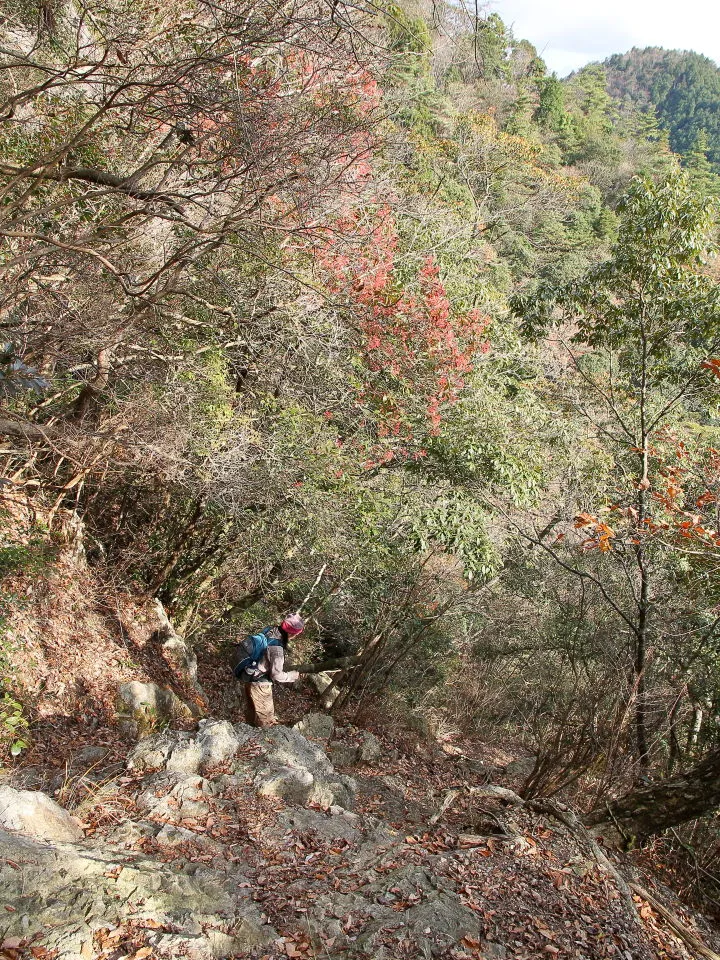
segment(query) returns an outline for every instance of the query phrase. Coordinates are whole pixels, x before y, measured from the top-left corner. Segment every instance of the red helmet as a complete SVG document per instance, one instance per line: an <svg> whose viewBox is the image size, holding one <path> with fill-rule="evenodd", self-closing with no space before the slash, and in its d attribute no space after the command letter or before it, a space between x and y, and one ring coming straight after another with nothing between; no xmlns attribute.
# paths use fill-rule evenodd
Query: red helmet
<svg viewBox="0 0 720 960"><path fill-rule="evenodd" d="M305 622L299 614L291 614L282 621L281 628L284 631L291 637L299 634L305 629Z"/></svg>

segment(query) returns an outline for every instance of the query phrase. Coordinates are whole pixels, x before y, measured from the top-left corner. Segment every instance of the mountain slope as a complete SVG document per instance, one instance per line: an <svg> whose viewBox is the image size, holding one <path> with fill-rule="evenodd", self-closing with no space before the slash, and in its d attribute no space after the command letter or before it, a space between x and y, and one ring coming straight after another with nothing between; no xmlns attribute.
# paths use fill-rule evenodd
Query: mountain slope
<svg viewBox="0 0 720 960"><path fill-rule="evenodd" d="M422 767L426 782L439 782L434 769L444 761L430 753L410 757L374 737L375 759L345 773L336 772L328 757L344 756L352 739L368 735L349 727L331 732L327 717L315 716L304 732L282 726L260 731L223 721L203 720L196 734L168 730L141 741L132 753L125 776L99 776L93 795L74 809L82 825L55 806L56 819L66 818L78 835L68 841L66 824L58 837L48 829L46 797L39 835L37 818L16 833L0 829L0 878L7 912L0 920L2 956L72 960L187 956L200 960L320 957L329 960L412 958L467 960L568 956L588 960L619 956L648 960L688 960L684 946L658 927L646 907L639 918L611 867L592 858L572 831L524 806L511 790L477 783L471 804L459 802L434 818L414 819L407 806L408 769ZM461 776L466 785L487 778L464 769ZM37 804L40 793L17 794L26 805ZM15 791L5 787L6 802Z"/></svg>
<svg viewBox="0 0 720 960"><path fill-rule="evenodd" d="M715 169L720 172L720 69L708 58L697 53L649 47L643 49L633 48L629 53L613 55L604 62L607 76L608 92L620 102L642 109L654 108L661 126L669 133L671 147L676 152L687 155L695 146L699 135L703 130L707 137L707 155Z"/></svg>

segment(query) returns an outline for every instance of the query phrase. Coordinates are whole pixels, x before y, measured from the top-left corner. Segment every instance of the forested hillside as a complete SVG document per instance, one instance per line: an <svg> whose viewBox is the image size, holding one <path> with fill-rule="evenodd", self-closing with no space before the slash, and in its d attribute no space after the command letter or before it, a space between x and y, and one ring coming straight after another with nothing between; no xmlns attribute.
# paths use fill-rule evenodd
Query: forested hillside
<svg viewBox="0 0 720 960"><path fill-rule="evenodd" d="M100 742L123 758L137 733L112 698L120 683L174 684L149 625L158 599L200 662L170 719L189 723L202 714L236 720L228 658L233 641L300 608L309 623L292 657L335 667L326 701L343 721L370 716L387 734L419 728L430 743L456 739L531 756L516 802L571 805L573 820L609 836L702 909L715 912L720 894L720 594L720 294L717 257L718 71L703 57L639 51L558 81L529 41L514 36L501 19L440 2L360 6L336 0L92 3L5 0L0 21L0 497L0 741L10 783L30 767L69 765L76 747ZM602 943L582 956L611 956Z"/></svg>
<svg viewBox="0 0 720 960"><path fill-rule="evenodd" d="M612 56L604 62L610 94L621 103L642 110L654 111L663 129L668 132L671 148L689 159L705 153L716 175L720 172L720 122L717 105L720 94L720 68L708 58L697 53L649 47Z"/></svg>

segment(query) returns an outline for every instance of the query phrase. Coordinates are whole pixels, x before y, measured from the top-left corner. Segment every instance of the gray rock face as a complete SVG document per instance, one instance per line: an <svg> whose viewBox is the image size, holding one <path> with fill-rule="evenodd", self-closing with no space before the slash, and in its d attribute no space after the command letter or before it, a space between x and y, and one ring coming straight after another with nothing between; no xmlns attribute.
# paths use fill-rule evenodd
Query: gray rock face
<svg viewBox="0 0 720 960"><path fill-rule="evenodd" d="M93 932L131 920L140 929L147 920L149 937L157 956L194 956L208 960L266 944L276 937L275 931L264 921L245 888L215 870L193 864L178 869L169 864L123 852L81 848L69 845L50 846L0 831L0 884L4 902L13 906L15 912L0 915L0 940L35 938L57 951L57 960L81 960L92 955ZM169 935L156 929L158 924L178 932ZM222 926L233 931L231 936L210 928Z"/></svg>
<svg viewBox="0 0 720 960"><path fill-rule="evenodd" d="M118 690L117 709L120 724L133 736L140 738L146 736L156 728L166 726L172 723L192 719L193 714L189 707L168 688L161 687L153 683L142 683L138 681L133 681L120 685Z"/></svg>
<svg viewBox="0 0 720 960"><path fill-rule="evenodd" d="M170 664L196 692L202 701L207 701L206 695L198 679L196 654L183 638L177 633L164 608L160 601L156 599L155 604L156 612L160 625L156 635L162 646L163 654ZM193 711L198 715L197 707Z"/></svg>
<svg viewBox="0 0 720 960"><path fill-rule="evenodd" d="M154 734L134 747L130 764L134 772L93 793L94 805L108 800L115 826L101 826L84 840L69 814L41 794L24 794L69 827L71 842L60 841L55 819L50 842L0 828L0 908L0 942L9 954L27 955L39 946L56 960L88 960L97 954L118 957L139 953L149 960L230 960L242 956L305 956L306 949L294 950L308 940L325 960L394 960L401 956L434 960L441 957L467 956L466 943L478 944L483 957L501 960L513 950L487 940L487 906L515 886L513 879L526 860L528 843L522 837L501 839L489 862L482 851L406 838L408 823L417 822L423 835L436 806L412 800L413 790L400 776L386 776L382 765L359 772L357 780L339 775L324 752L297 730L277 727L263 730L206 720L195 733L168 731ZM350 727L338 745L352 752L355 762L375 763L381 745L370 735ZM23 792L0 786L0 824L22 810ZM543 860L528 857L533 890L542 895ZM617 931L623 908L608 897L608 928ZM568 888L566 907L581 911L588 896ZM595 867L580 854L569 861L577 878ZM362 813L346 810L358 788ZM82 764L105 760L99 753L84 752ZM283 928L280 940L262 909ZM257 799L256 793L283 799L276 803ZM107 950L104 938L108 931L116 939ZM622 955L650 956L627 948ZM567 860L566 837L560 853ZM367 799L378 816L369 816ZM480 879L477 895L471 877Z"/></svg>
<svg viewBox="0 0 720 960"><path fill-rule="evenodd" d="M346 808L352 807L356 790L355 782L349 777L337 774L325 753L294 729L277 726L256 731L253 739L264 748L265 763L255 774L255 783L260 794L280 797L290 803L313 803L325 808L336 805Z"/></svg>
<svg viewBox="0 0 720 960"><path fill-rule="evenodd" d="M307 802L319 802L324 798L328 806L327 797L316 798L317 789L314 778L311 772L303 767L275 766L259 773L256 779L257 793L262 796L272 796L280 798L292 804L302 805Z"/></svg>
<svg viewBox="0 0 720 960"><path fill-rule="evenodd" d="M198 734L175 731L163 731L145 738L131 751L128 761L128 768L138 771L160 769L191 774L197 773L203 768L224 762L232 758L240 747L250 738L253 729L243 724L234 727L227 721L200 720Z"/></svg>
<svg viewBox="0 0 720 960"><path fill-rule="evenodd" d="M307 769L314 774L327 774L332 773L332 765L324 752L314 744L309 741L297 730L281 726L277 726L255 730L252 739L261 745L268 760L274 764Z"/></svg>
<svg viewBox="0 0 720 960"><path fill-rule="evenodd" d="M332 737L335 727L335 723L331 716L321 713L310 713L292 727L293 729L310 738L324 741L328 740Z"/></svg>
<svg viewBox="0 0 720 960"><path fill-rule="evenodd" d="M171 811L178 798L176 794L181 782L185 792L202 779L198 772L233 759L241 746L252 742L260 748L259 760L251 766L244 762L234 764L235 779L252 783L258 795L278 797L289 803L301 805L312 803L327 808L335 804L345 808L352 806L356 789L355 782L349 777L336 773L325 753L296 730L279 726L257 730L244 724L232 725L225 721L200 721L198 734L175 731L164 731L145 738L131 752L127 766L136 771L157 770L165 775L153 780L156 788L162 781L164 796L154 799L167 808L167 816L173 820ZM153 797L146 791L140 799L146 809L153 809ZM178 780L171 790L166 788L169 774L177 775ZM190 809L187 805L190 801L186 795L183 809ZM195 798L195 802L202 803L202 799Z"/></svg>
<svg viewBox="0 0 720 960"><path fill-rule="evenodd" d="M83 839L83 832L77 820L48 796L41 792L18 790L8 786L0 786L0 827L37 839L52 842L71 842Z"/></svg>

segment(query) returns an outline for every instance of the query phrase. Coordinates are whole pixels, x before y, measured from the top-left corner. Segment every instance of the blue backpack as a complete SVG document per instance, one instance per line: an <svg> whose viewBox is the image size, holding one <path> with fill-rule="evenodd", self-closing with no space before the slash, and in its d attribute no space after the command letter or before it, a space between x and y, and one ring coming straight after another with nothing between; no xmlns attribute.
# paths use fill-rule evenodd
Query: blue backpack
<svg viewBox="0 0 720 960"><path fill-rule="evenodd" d="M243 641L236 646L233 658L233 671L235 678L248 681L256 678L243 673L247 670L257 670L258 664L269 646L282 646L281 641L267 637L267 632L273 628L269 627L258 633L250 635Z"/></svg>

